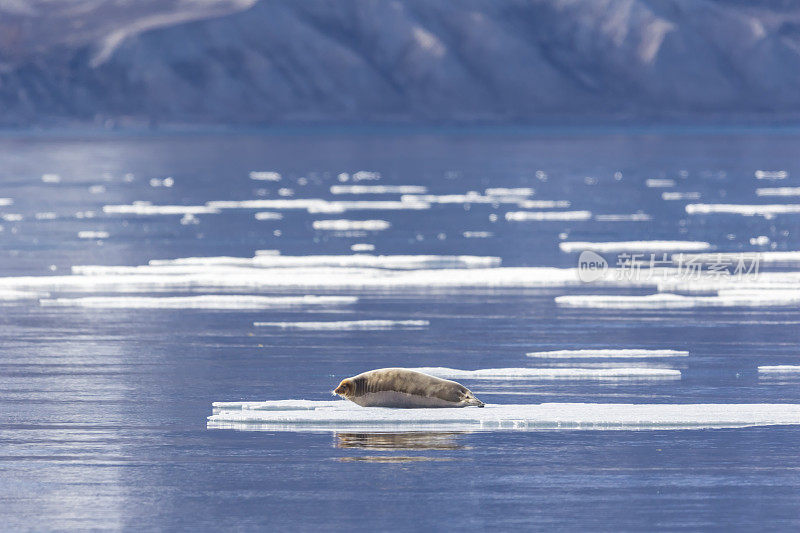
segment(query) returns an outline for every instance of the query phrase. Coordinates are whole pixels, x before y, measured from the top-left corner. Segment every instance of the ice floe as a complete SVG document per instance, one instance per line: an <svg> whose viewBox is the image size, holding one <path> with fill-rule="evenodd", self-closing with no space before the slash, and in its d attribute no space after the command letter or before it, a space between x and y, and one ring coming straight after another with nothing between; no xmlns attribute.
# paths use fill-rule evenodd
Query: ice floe
<svg viewBox="0 0 800 533"><path fill-rule="evenodd" d="M777 188L757 188L756 191L757 196L800 196L800 187L781 187Z"/></svg>
<svg viewBox="0 0 800 533"><path fill-rule="evenodd" d="M423 186L407 185L334 185L330 187L331 194L421 194L427 193L427 188Z"/></svg>
<svg viewBox="0 0 800 533"><path fill-rule="evenodd" d="M253 215L255 219L260 221L265 220L280 220L284 217L281 213L273 212L257 212Z"/></svg>
<svg viewBox="0 0 800 533"><path fill-rule="evenodd" d="M41 176L41 178L42 182L47 183L55 184L61 182L61 177L59 174L51 173L46 173Z"/></svg>
<svg viewBox="0 0 800 533"><path fill-rule="evenodd" d="M376 248L374 244L364 243L356 243L351 245L350 249L355 252L363 252L372 251Z"/></svg>
<svg viewBox="0 0 800 533"><path fill-rule="evenodd" d="M671 187L675 186L675 180L671 179L647 179L645 182L646 187L653 188L662 188Z"/></svg>
<svg viewBox="0 0 800 533"><path fill-rule="evenodd" d="M423 210L431 208L429 203L412 200L391 201L385 200L330 201L322 199L301 199L274 199L231 201L211 201L206 203L207 207L215 209L275 209L280 210L303 209L311 213L340 213L352 210Z"/></svg>
<svg viewBox="0 0 800 533"><path fill-rule="evenodd" d="M663 200L671 201L676 200L697 200L701 198L701 192L662 192L661 196Z"/></svg>
<svg viewBox="0 0 800 533"><path fill-rule="evenodd" d="M9 206L13 204L13 199L11 198L0 198L0 206Z"/></svg>
<svg viewBox="0 0 800 533"><path fill-rule="evenodd" d="M595 220L602 222L630 222L649 221L653 219L650 215L642 213L636 213L632 214L603 214L595 215Z"/></svg>
<svg viewBox="0 0 800 533"><path fill-rule="evenodd" d="M657 368L625 367L615 368L496 368L473 370L463 370L441 367L421 367L410 369L446 379L505 380L548 380L552 379L571 380L658 379L680 379L681 375L680 370Z"/></svg>
<svg viewBox="0 0 800 533"><path fill-rule="evenodd" d="M588 250L607 253L628 251L635 252L664 251L679 250L705 250L711 248L710 243L699 241L629 241L607 242L592 242L569 241L559 243L560 250L567 253L574 252L580 252Z"/></svg>
<svg viewBox="0 0 800 533"><path fill-rule="evenodd" d="M0 289L0 301L28 300L33 299L45 298L49 296L49 293L16 290L12 289Z"/></svg>
<svg viewBox="0 0 800 533"><path fill-rule="evenodd" d="M421 329L429 326L429 321L425 320L357 320L355 321L325 321L303 322L254 322L253 326L260 327L268 327L293 330L319 330L323 331L334 330L346 331L351 330L377 330L400 329Z"/></svg>
<svg viewBox="0 0 800 533"><path fill-rule="evenodd" d="M800 374L800 365L774 365L772 366L758 366L758 373L773 374Z"/></svg>
<svg viewBox="0 0 800 533"><path fill-rule="evenodd" d="M173 205L154 205L147 203L136 203L129 205L107 205L103 206L103 212L107 214L124 214L147 215L183 215L190 214L194 215L201 214L216 214L220 212L216 208L205 206Z"/></svg>
<svg viewBox="0 0 800 533"><path fill-rule="evenodd" d="M559 208L568 208L572 205L570 201L562 200L523 200L518 203L519 208L526 209L536 209Z"/></svg>
<svg viewBox="0 0 800 533"><path fill-rule="evenodd" d="M555 304L566 307L613 309L664 309L706 307L731 307L738 306L747 307L792 306L800 304L800 290L719 290L717 296L691 296L668 293L662 293L640 296L618 295L567 295L555 297Z"/></svg>
<svg viewBox="0 0 800 533"><path fill-rule="evenodd" d="M716 263L735 262L740 260L757 261L760 263L791 263L800 262L800 251L769 251L763 252L753 251L751 252L723 252L711 253L689 254L684 253L678 254L673 254L671 258L673 262L685 264L689 262ZM753 244L763 244L763 242L754 242Z"/></svg>
<svg viewBox="0 0 800 533"><path fill-rule="evenodd" d="M341 296L317 296L313 295L295 296L262 296L240 295L201 295L197 296L161 297L143 297L129 296L40 299L40 305L49 307L123 308L132 309L142 308L153 309L159 308L174 309L258 309L315 306L348 305L357 302L357 297Z"/></svg>
<svg viewBox="0 0 800 533"><path fill-rule="evenodd" d="M352 220L338 219L336 220L319 220L313 221L312 225L313 229L318 230L343 231L359 230L372 231L380 231L388 229L392 226L388 221L382 220Z"/></svg>
<svg viewBox="0 0 800 533"><path fill-rule="evenodd" d="M285 400L261 402L215 402L207 423L210 429L268 430L275 431L406 431L425 430L486 431L555 429L566 430L605 430L730 428L753 426L792 425L800 424L800 404L670 404L574 403L512 404L488 404L483 408L439 409L410 409L364 408L347 401L325 401Z"/></svg>
<svg viewBox="0 0 800 533"><path fill-rule="evenodd" d="M109 237L109 233L105 231L96 231L86 230L84 231L79 231L77 236L81 239L105 239Z"/></svg>
<svg viewBox="0 0 800 533"><path fill-rule="evenodd" d="M526 353L528 357L548 359L608 359L613 358L634 359L677 357L687 357L690 353L687 351L673 350L669 349L664 350L646 349L581 349L579 350L563 350L532 352Z"/></svg>
<svg viewBox="0 0 800 533"><path fill-rule="evenodd" d="M505 219L509 221L578 221L591 219L592 215L591 211L580 210L578 211L514 211L505 213Z"/></svg>
<svg viewBox="0 0 800 533"><path fill-rule="evenodd" d="M688 214L716 214L720 213L750 216L761 215L759 216L771 217L777 214L783 214L800 213L800 204L771 204L757 205L735 204L688 204L684 207Z"/></svg>
<svg viewBox="0 0 800 533"><path fill-rule="evenodd" d="M280 181L282 177L280 173L272 171L252 171L248 173L251 180L264 181Z"/></svg>
<svg viewBox="0 0 800 533"><path fill-rule="evenodd" d="M756 179L765 180L775 180L784 179L788 177L788 172L784 170L772 171L760 170L756 170L754 174Z"/></svg>

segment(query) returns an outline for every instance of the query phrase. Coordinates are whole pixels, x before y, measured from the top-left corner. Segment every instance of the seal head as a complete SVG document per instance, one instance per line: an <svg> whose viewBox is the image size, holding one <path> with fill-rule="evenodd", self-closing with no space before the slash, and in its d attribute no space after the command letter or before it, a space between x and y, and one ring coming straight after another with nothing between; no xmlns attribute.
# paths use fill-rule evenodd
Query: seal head
<svg viewBox="0 0 800 533"><path fill-rule="evenodd" d="M471 391L459 383L439 378L415 371L402 368L385 368L370 371L343 380L333 393L364 407L425 408L463 407L472 406L483 407L484 403L477 399Z"/></svg>

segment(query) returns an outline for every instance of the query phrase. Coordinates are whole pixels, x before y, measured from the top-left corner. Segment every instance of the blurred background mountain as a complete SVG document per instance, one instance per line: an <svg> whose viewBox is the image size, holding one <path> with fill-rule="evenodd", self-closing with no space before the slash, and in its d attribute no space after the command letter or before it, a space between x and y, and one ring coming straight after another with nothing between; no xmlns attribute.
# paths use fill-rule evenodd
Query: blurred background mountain
<svg viewBox="0 0 800 533"><path fill-rule="evenodd" d="M21 126L84 122L111 124L141 123L256 124L309 122L366 123L541 122L609 120L753 120L767 122L793 120L800 115L800 2L793 0L118 0L0 0L0 125Z"/></svg>

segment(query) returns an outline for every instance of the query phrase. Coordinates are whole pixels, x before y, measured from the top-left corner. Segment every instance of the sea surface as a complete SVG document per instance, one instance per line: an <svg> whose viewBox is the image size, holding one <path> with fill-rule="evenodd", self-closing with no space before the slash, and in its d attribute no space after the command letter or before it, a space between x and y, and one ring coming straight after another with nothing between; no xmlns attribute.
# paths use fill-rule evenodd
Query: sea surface
<svg viewBox="0 0 800 533"><path fill-rule="evenodd" d="M800 365L800 308L785 295L797 294L799 262L762 263L759 268L778 277L767 298L761 285L734 300L705 304L716 290L700 283L674 290L645 283L582 283L577 279L578 253L559 248L564 242L673 241L702 244L706 252L755 253L800 251L800 213L688 213L686 205L800 205L800 195L756 191L800 186L800 131L665 130L567 131L306 131L241 133L3 135L0 144L0 249L0 529L18 531L64 529L346 531L673 530L797 530L800 525L800 425L696 428L437 429L368 428L358 430L210 426L213 401L328 400L339 380L369 369L394 366L462 369L557 368L635 369L629 378L459 379L487 404L592 403L682 404L800 403L800 373L759 374L758 366ZM695 299L687 306L586 304L583 296L642 296L664 292ZM527 357L525 353L557 350L612 350L601 357L567 358ZM626 349L689 352L682 356L627 359L613 352ZM678 379L635 377L640 368L679 370ZM525 281L496 277L506 267L520 267ZM330 189L334 186L402 186L417 188L402 189ZM549 282L550 269L566 269L568 280ZM235 202L308 199L312 202L245 204ZM288 296L335 297L310 301L278 300ZM613 268L620 252L600 253ZM409 257L399 267L384 256L437 256ZM135 270L76 267L140 266ZM326 328L304 322L345 322ZM384 320L382 327L351 322ZM181 206L172 215L157 206Z"/></svg>

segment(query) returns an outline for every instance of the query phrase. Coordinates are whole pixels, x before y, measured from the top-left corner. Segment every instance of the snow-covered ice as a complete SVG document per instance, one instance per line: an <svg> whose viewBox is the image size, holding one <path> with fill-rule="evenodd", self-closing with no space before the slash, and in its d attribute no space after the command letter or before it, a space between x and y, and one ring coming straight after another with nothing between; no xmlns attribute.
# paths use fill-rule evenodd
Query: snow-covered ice
<svg viewBox="0 0 800 533"><path fill-rule="evenodd" d="M675 357L685 357L689 355L688 351L673 350L669 349L664 350L646 349L581 349L579 350L562 350L531 352L526 353L527 357L550 359L583 359L587 358L596 359L616 358L633 359Z"/></svg>
<svg viewBox="0 0 800 533"><path fill-rule="evenodd" d="M418 409L364 408L347 401L282 400L262 402L215 402L207 423L209 429L267 430L274 431L404 431L429 430L474 431L535 430L644 430L723 428L800 424L800 404L657 404L587 403L487 404L484 408Z"/></svg>
<svg viewBox="0 0 800 533"><path fill-rule="evenodd" d="M779 214L783 214L800 213L800 204L772 204L756 205L734 204L688 204L684 207L688 214L716 214L720 213L733 214L737 214L747 216L755 216L757 215L769 217Z"/></svg>
<svg viewBox="0 0 800 533"><path fill-rule="evenodd" d="M333 220L315 220L312 224L313 229L318 230L341 231L359 230L372 231L380 231L389 229L392 225L388 221L382 220L356 220L337 219Z"/></svg>

